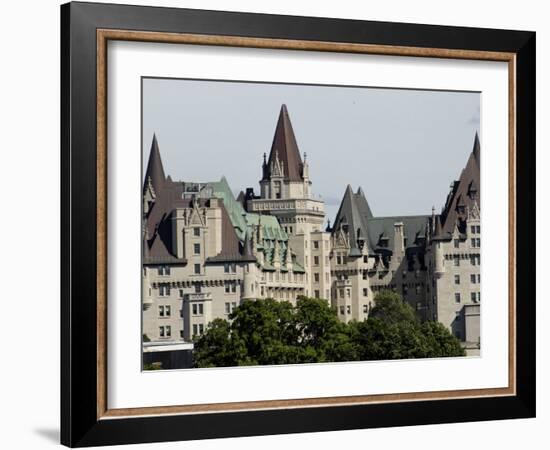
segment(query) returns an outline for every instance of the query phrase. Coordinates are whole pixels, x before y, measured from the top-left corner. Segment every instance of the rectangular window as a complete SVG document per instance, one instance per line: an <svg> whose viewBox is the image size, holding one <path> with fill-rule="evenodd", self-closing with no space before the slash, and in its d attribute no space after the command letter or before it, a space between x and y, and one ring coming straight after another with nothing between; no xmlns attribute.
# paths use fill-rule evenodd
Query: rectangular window
<svg viewBox="0 0 550 450"><path fill-rule="evenodd" d="M194 227L193 230L193 235L197 237L201 236L200 235L200 228L196 227Z"/></svg>
<svg viewBox="0 0 550 450"><path fill-rule="evenodd" d="M344 311L344 306L340 306L340 314L343 315L345 310Z"/></svg>
<svg viewBox="0 0 550 450"><path fill-rule="evenodd" d="M480 234L480 225L478 225L477 224L476 229L477 234Z"/></svg>
<svg viewBox="0 0 550 450"><path fill-rule="evenodd" d="M194 246L194 254L196 255L200 255L200 245L199 243L195 243Z"/></svg>
<svg viewBox="0 0 550 450"><path fill-rule="evenodd" d="M201 272L201 265L199 264L195 264L194 267L194 274L200 274Z"/></svg>
<svg viewBox="0 0 550 450"><path fill-rule="evenodd" d="M230 293L230 284L231 283L227 282L225 284L225 293Z"/></svg>
<svg viewBox="0 0 550 450"><path fill-rule="evenodd" d="M459 243L460 243L459 239L454 239L454 248L459 248Z"/></svg>
<svg viewBox="0 0 550 450"><path fill-rule="evenodd" d="M204 307L202 303L198 305L198 311L199 315L203 315L204 311Z"/></svg>
<svg viewBox="0 0 550 450"><path fill-rule="evenodd" d="M476 245L476 240L475 238L471 238L471 247L475 248L476 247L475 243Z"/></svg>
<svg viewBox="0 0 550 450"><path fill-rule="evenodd" d="M231 312L230 304L231 303L227 302L225 304L225 313L228 314Z"/></svg>
<svg viewBox="0 0 550 450"><path fill-rule="evenodd" d="M319 249L319 241L313 241L314 250L315 249Z"/></svg>
<svg viewBox="0 0 550 450"><path fill-rule="evenodd" d="M197 283L198 284L194 284L194 287L195 293L201 293L201 285Z"/></svg>
<svg viewBox="0 0 550 450"><path fill-rule="evenodd" d="M341 258L338 254L337 259L337 264L340 265L341 263Z"/></svg>
<svg viewBox="0 0 550 450"><path fill-rule="evenodd" d="M317 265L315 266L319 265L319 258L318 256L314 256L314 265Z"/></svg>
<svg viewBox="0 0 550 450"><path fill-rule="evenodd" d="M201 336L204 332L204 326L203 324L199 324L198 329L199 329L199 333Z"/></svg>
<svg viewBox="0 0 550 450"><path fill-rule="evenodd" d="M368 296L368 288L363 288L363 296Z"/></svg>
<svg viewBox="0 0 550 450"><path fill-rule="evenodd" d="M236 307L237 306L236 302L232 302L231 305L231 309L232 313L233 311Z"/></svg>
<svg viewBox="0 0 550 450"><path fill-rule="evenodd" d="M171 337L171 326L167 326L166 325L165 330L166 337Z"/></svg>
<svg viewBox="0 0 550 450"><path fill-rule="evenodd" d="M454 266L460 266L460 260L458 256L454 256Z"/></svg>
<svg viewBox="0 0 550 450"><path fill-rule="evenodd" d="M347 313L348 315L351 314L351 305L347 305Z"/></svg>
<svg viewBox="0 0 550 450"><path fill-rule="evenodd" d="M237 284L234 282L232 282L231 287L231 292L234 293L236 292L236 288Z"/></svg>
<svg viewBox="0 0 550 450"><path fill-rule="evenodd" d="M183 339L184 337L184 330L180 330L179 333L180 339Z"/></svg>
<svg viewBox="0 0 550 450"><path fill-rule="evenodd" d="M225 264L224 265L224 273L229 273L230 269L230 265L227 263Z"/></svg>
<svg viewBox="0 0 550 450"><path fill-rule="evenodd" d="M193 334L194 336L198 334L198 329L197 324L193 324Z"/></svg>
<svg viewBox="0 0 550 450"><path fill-rule="evenodd" d="M198 311L198 306L197 304L193 304L192 307L192 313L193 315L197 315Z"/></svg>
<svg viewBox="0 0 550 450"><path fill-rule="evenodd" d="M477 274L477 282L480 283L480 274Z"/></svg>
<svg viewBox="0 0 550 450"><path fill-rule="evenodd" d="M470 279L472 284L475 284L476 282L476 276L475 274L471 274Z"/></svg>
<svg viewBox="0 0 550 450"><path fill-rule="evenodd" d="M320 292L319 290L315 290L314 292L315 298L320 298Z"/></svg>
<svg viewBox="0 0 550 450"><path fill-rule="evenodd" d="M362 279L365 280L367 279L367 272L365 269L362 274Z"/></svg>
<svg viewBox="0 0 550 450"><path fill-rule="evenodd" d="M314 273L314 280L317 284L319 281L319 273Z"/></svg>
<svg viewBox="0 0 550 450"><path fill-rule="evenodd" d="M471 255L470 258L470 262L472 266L476 266L476 257L475 255Z"/></svg>
<svg viewBox="0 0 550 450"><path fill-rule="evenodd" d="M171 309L170 305L166 305L165 308L165 315L168 317L172 316L171 315Z"/></svg>
<svg viewBox="0 0 550 450"><path fill-rule="evenodd" d="M471 226L471 233L474 234L476 233L476 228L475 226Z"/></svg>
<svg viewBox="0 0 550 450"><path fill-rule="evenodd" d="M480 297L481 293L479 291L477 294L477 299L479 303L481 299Z"/></svg>
<svg viewBox="0 0 550 450"><path fill-rule="evenodd" d="M481 247L480 238L476 238L476 247L479 248Z"/></svg>
<svg viewBox="0 0 550 450"><path fill-rule="evenodd" d="M461 284L460 283L460 275L455 275L454 278L454 283L457 285Z"/></svg>
<svg viewBox="0 0 550 450"><path fill-rule="evenodd" d="M159 317L164 317L164 306L159 306Z"/></svg>
<svg viewBox="0 0 550 450"><path fill-rule="evenodd" d="M461 302L461 298L460 293L455 293L455 301L456 303L460 303Z"/></svg>
<svg viewBox="0 0 550 450"><path fill-rule="evenodd" d="M170 275L170 266L159 266L158 269L158 275L164 276L166 275Z"/></svg>
<svg viewBox="0 0 550 450"><path fill-rule="evenodd" d="M164 326L160 326L159 329L159 337L165 337L165 331Z"/></svg>
<svg viewBox="0 0 550 450"><path fill-rule="evenodd" d="M368 313L368 305L366 304L364 305L363 306L363 313Z"/></svg>
<svg viewBox="0 0 550 450"><path fill-rule="evenodd" d="M477 294L475 292L471 292L471 300L472 302L476 302L477 300Z"/></svg>
<svg viewBox="0 0 550 450"><path fill-rule="evenodd" d="M170 289L169 285L164 284L160 284L162 285L159 285L159 296L169 296L170 294Z"/></svg>

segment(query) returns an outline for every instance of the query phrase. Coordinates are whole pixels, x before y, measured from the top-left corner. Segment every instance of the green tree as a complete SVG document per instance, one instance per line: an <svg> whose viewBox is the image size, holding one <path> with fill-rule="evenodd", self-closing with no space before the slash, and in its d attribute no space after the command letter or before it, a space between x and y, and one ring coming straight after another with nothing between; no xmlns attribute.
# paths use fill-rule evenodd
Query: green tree
<svg viewBox="0 0 550 450"><path fill-rule="evenodd" d="M288 302L281 302L271 299L245 301L230 314L229 321L216 318L195 342L194 363L198 367L282 364L418 358L453 356L463 356L464 352L456 338L441 324L434 322L420 323L413 309L398 295L390 291L381 291L375 298L375 304L368 319L362 322L342 323L335 312L324 299L300 297L295 306Z"/></svg>
<svg viewBox="0 0 550 450"><path fill-rule="evenodd" d="M437 322L426 322L421 324L411 306L402 300L401 296L393 292L385 290L378 293L375 299L375 306L367 320L357 325L358 330L355 336L355 341L359 350L359 360L400 359L455 356L463 356L464 352L458 340L441 324Z"/></svg>
<svg viewBox="0 0 550 450"><path fill-rule="evenodd" d="M200 337L195 344L194 353L194 360L200 362L199 367L211 367L226 366L247 365L247 352L243 342L236 333L232 333L229 322L223 319L217 318L209 326L207 332Z"/></svg>
<svg viewBox="0 0 550 450"><path fill-rule="evenodd" d="M428 321L422 324L422 331L427 341L429 350L426 357L444 357L465 356L465 351L456 337L451 334L440 322Z"/></svg>

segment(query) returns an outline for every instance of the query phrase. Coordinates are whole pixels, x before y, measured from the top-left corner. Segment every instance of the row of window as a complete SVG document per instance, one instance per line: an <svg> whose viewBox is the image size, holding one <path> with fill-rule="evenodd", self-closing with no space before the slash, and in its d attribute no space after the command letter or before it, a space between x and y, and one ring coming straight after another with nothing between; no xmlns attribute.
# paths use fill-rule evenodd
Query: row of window
<svg viewBox="0 0 550 450"><path fill-rule="evenodd" d="M307 274L293 273L288 273L288 278L286 272L281 272L277 271L275 272L269 272L267 275L267 281L287 281L287 277L289 282L300 282L304 281L304 274L307 282Z"/></svg>
<svg viewBox="0 0 550 450"><path fill-rule="evenodd" d="M481 246L480 238L471 238L471 247L474 248L480 248ZM454 239L454 248L459 248L460 246L460 239Z"/></svg>
<svg viewBox="0 0 550 450"><path fill-rule="evenodd" d="M344 315L345 314L350 315L351 313L351 305L341 305L339 309L340 313L340 315ZM369 306L368 304L364 304L363 307L363 313L367 314L369 311Z"/></svg>
<svg viewBox="0 0 550 450"><path fill-rule="evenodd" d="M480 274L471 274L470 277L470 283L473 284L479 284L480 282ZM454 275L454 284L457 285L461 284L461 280L460 275Z"/></svg>
<svg viewBox="0 0 550 450"><path fill-rule="evenodd" d="M480 292L471 292L470 295L470 300L473 302L480 302ZM459 293L455 293L455 303L461 303L461 294Z"/></svg>
<svg viewBox="0 0 550 450"><path fill-rule="evenodd" d="M321 246L321 242L323 241L315 240L313 242L312 240L313 249L315 250L319 250ZM328 241L324 241L325 250L326 249L328 249ZM305 244L305 248L308 248L308 243L306 239Z"/></svg>
<svg viewBox="0 0 550 450"><path fill-rule="evenodd" d="M315 283L319 283L320 279L320 274L318 273L314 273L314 281ZM329 281L329 274L327 271L325 274L325 282L328 283Z"/></svg>
<svg viewBox="0 0 550 450"><path fill-rule="evenodd" d="M461 263L460 262L461 260L460 255L445 255L445 259L447 260L451 260L452 258L454 266L458 267ZM480 255L470 255L468 259L469 259L471 265L474 266L479 266L480 264ZM462 259L465 259L464 254Z"/></svg>

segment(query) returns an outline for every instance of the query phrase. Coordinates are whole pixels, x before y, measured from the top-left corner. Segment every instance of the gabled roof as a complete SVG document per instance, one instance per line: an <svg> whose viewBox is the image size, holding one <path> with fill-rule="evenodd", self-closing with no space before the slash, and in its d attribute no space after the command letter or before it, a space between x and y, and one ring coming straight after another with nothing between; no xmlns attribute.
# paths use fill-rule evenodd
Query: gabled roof
<svg viewBox="0 0 550 450"><path fill-rule="evenodd" d="M465 230L465 220L469 210L473 209L475 204L480 209L480 146L478 134L476 133L474 140L473 148L465 167L462 171L458 181L454 181L441 215L441 232L435 237L442 238L449 238L453 233L456 225L462 234Z"/></svg>
<svg viewBox="0 0 550 450"><path fill-rule="evenodd" d="M149 158L147 167L144 178L144 186L143 191L144 193L149 179L151 180L151 183L155 192L161 189L164 184L166 179L162 163L158 144L157 140L156 135L153 135Z"/></svg>
<svg viewBox="0 0 550 450"><path fill-rule="evenodd" d="M303 164L294 133L286 105L282 104L272 144L271 150L267 164L264 168L263 180L271 178L271 168L277 156L279 161L283 163L284 179L290 181L303 181Z"/></svg>

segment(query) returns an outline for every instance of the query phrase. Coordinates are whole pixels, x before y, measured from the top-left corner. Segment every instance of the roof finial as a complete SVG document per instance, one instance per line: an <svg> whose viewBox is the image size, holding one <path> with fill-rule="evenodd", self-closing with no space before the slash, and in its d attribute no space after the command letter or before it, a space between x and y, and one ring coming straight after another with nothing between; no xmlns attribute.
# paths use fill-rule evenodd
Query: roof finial
<svg viewBox="0 0 550 450"><path fill-rule="evenodd" d="M307 158L307 154L305 151L304 153L304 162L305 164Z"/></svg>
<svg viewBox="0 0 550 450"><path fill-rule="evenodd" d="M266 154L264 151L263 156L263 164L266 165Z"/></svg>

